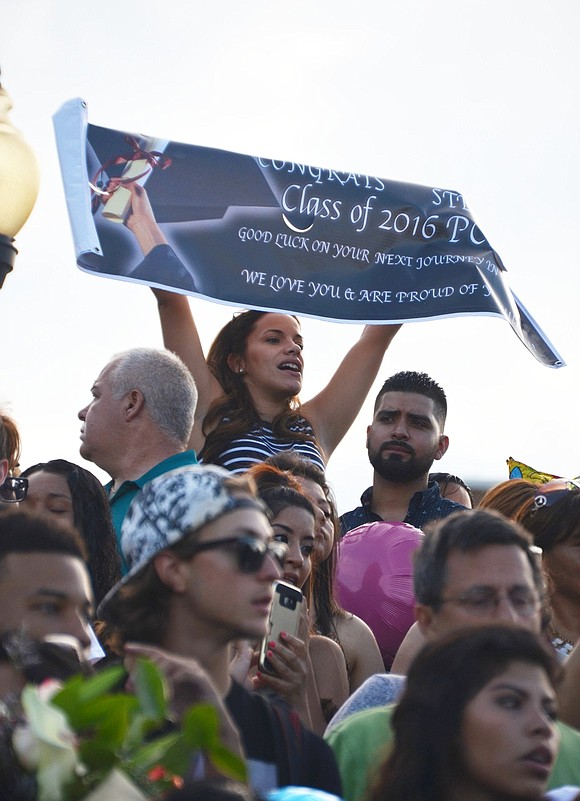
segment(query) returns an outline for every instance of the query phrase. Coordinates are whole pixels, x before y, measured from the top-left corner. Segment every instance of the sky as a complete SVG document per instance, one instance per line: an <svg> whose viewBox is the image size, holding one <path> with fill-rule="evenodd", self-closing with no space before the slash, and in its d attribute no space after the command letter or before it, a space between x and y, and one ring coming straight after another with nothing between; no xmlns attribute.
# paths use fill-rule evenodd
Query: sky
<svg viewBox="0 0 580 801"><path fill-rule="evenodd" d="M154 298L147 287L84 274L77 268L53 133L52 116L67 99L83 97L92 124L195 144L456 190L463 194L474 218L508 269L508 281L567 363L561 370L539 365L503 320L481 316L406 324L392 343L367 403L329 463L328 474L342 512L354 507L373 477L364 443L374 397L384 379L398 370L422 370L439 382L447 392L449 451L436 466L486 486L506 479L509 455L542 471L567 476L580 474L579 352L580 316L577 311L580 160L580 112L577 87L580 65L577 37L580 8L576 0L417 0L395 1L295 0L292 4L261 0L207 2L168 0L156 7L131 0L105 0L91 4L77 0L2 0L0 55L2 82L15 104L10 118L35 151L42 176L37 206L17 238L18 258L0 293L0 329L4 335L0 371L0 406L17 420L23 439L22 467L56 457L78 462L105 480L103 472L80 459L78 410L89 401L91 384L112 355L129 347L162 345ZM302 399L306 400L325 385L342 356L359 335L362 326L303 319L306 370ZM206 347L235 310L199 299L190 299Z"/></svg>

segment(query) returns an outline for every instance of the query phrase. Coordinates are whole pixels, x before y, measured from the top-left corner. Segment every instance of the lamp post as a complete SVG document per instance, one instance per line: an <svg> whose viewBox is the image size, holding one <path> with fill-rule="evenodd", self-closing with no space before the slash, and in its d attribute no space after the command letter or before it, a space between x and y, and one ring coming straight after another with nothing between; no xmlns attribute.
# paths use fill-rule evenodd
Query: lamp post
<svg viewBox="0 0 580 801"><path fill-rule="evenodd" d="M6 276L13 268L17 251L14 245L14 237L23 226L32 210L38 193L39 177L37 164L33 152L20 133L10 122L8 114L12 106L11 99L0 83L0 289Z"/></svg>

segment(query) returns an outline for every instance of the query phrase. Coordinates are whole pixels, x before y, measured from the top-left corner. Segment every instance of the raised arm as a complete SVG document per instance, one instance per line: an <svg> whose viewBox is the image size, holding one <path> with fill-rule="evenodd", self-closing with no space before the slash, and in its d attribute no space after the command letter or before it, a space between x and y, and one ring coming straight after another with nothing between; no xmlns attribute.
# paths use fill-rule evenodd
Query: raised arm
<svg viewBox="0 0 580 801"><path fill-rule="evenodd" d="M157 299L164 346L179 356L189 369L195 381L198 392L198 400L193 431L188 445L198 451L202 449L204 438L201 429L201 424L210 405L222 392L220 385L208 369L198 332L191 310L188 298L183 295L155 288L151 288ZM167 240L156 222L145 189L133 182L127 186L132 196L131 212L126 222L127 227L131 230L145 256L158 245L167 245Z"/></svg>
<svg viewBox="0 0 580 801"><path fill-rule="evenodd" d="M346 355L326 387L312 399L302 405L303 416L311 423L317 439L328 459L356 418L376 377L381 366L384 354L401 325L366 325L360 338Z"/></svg>
<svg viewBox="0 0 580 801"><path fill-rule="evenodd" d="M157 299L164 346L179 356L189 369L196 383L198 394L194 425L189 445L199 453L203 445L205 438L202 432L202 422L213 400L222 394L221 387L208 368L196 325L192 314L188 297L163 290L151 288Z"/></svg>
<svg viewBox="0 0 580 801"><path fill-rule="evenodd" d="M148 196L144 188L134 182L126 185L126 189L131 193L131 208L125 223L127 227L134 235L145 257L155 246L168 244L166 238L156 222Z"/></svg>

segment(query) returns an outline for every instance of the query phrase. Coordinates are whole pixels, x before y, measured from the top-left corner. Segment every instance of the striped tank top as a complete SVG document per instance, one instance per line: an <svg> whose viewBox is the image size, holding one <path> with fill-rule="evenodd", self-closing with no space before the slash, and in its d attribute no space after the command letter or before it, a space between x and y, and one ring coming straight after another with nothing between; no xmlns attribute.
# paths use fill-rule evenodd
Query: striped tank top
<svg viewBox="0 0 580 801"><path fill-rule="evenodd" d="M256 463L260 463L269 457L282 452L291 451L312 462L324 472L326 467L321 451L315 442L282 439L274 434L269 424L263 421L247 434L232 441L213 462L235 473L242 473ZM309 434L313 433L310 424L303 418L291 426L291 430ZM200 464L204 462L202 450L198 456Z"/></svg>

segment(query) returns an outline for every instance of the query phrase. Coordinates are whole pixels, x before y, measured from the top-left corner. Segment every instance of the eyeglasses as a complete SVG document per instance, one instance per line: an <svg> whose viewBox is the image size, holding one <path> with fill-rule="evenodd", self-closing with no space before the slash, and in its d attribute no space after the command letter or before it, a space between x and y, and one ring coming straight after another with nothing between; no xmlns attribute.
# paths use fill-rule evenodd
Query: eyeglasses
<svg viewBox="0 0 580 801"><path fill-rule="evenodd" d="M549 507L564 497L570 491L575 492L580 491L580 477L571 479L558 478L545 483L536 490L533 503L533 511L535 512L543 508Z"/></svg>
<svg viewBox="0 0 580 801"><path fill-rule="evenodd" d="M494 614L497 610L502 600L507 599L518 616L526 618L534 615L540 608L540 599L534 591L525 587L513 587L505 593L499 593L491 588L477 588L454 597L441 599L441 603L456 603L470 614L483 617Z"/></svg>
<svg viewBox="0 0 580 801"><path fill-rule="evenodd" d="M26 498L28 490L28 479L23 477L16 477L8 476L0 486L0 502L9 503L17 503L22 501Z"/></svg>
<svg viewBox="0 0 580 801"><path fill-rule="evenodd" d="M236 556L238 569L243 573L250 574L258 572L261 568L267 556L273 557L282 567L287 556L288 548L285 543L277 542L267 542L248 536L239 537L208 541L195 544L188 552L188 557L192 557L203 551L222 548L232 550Z"/></svg>

